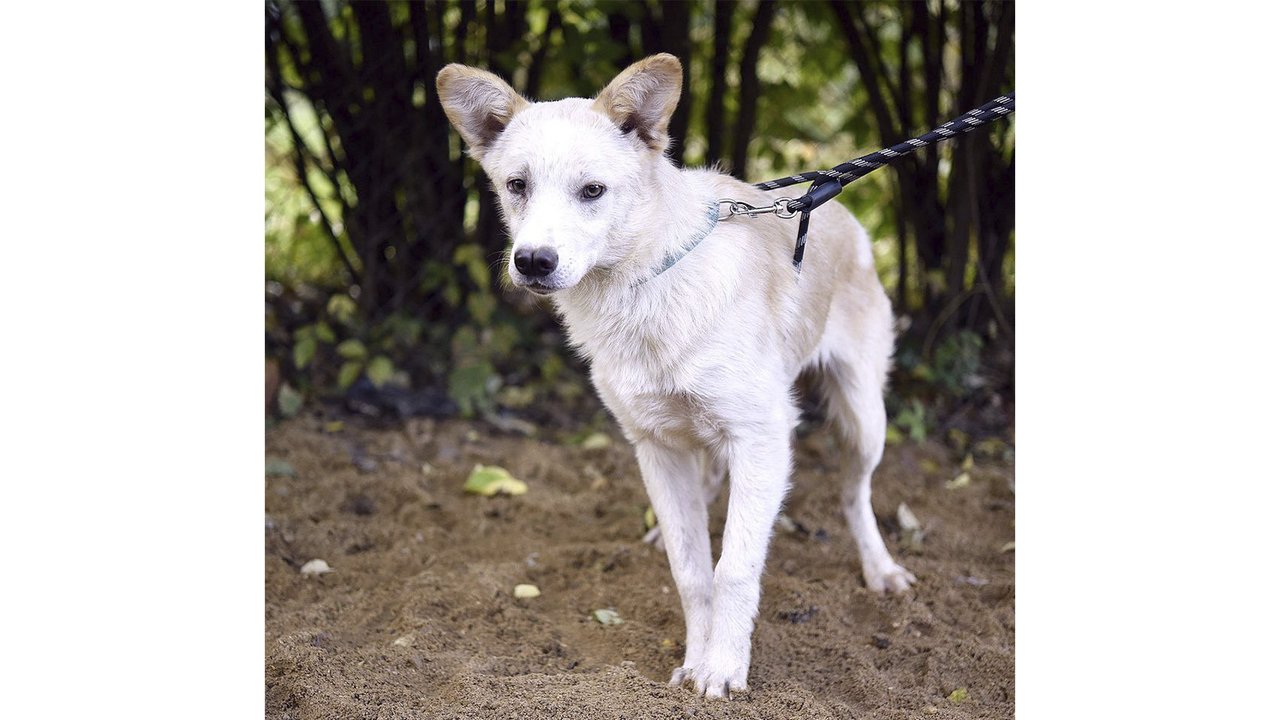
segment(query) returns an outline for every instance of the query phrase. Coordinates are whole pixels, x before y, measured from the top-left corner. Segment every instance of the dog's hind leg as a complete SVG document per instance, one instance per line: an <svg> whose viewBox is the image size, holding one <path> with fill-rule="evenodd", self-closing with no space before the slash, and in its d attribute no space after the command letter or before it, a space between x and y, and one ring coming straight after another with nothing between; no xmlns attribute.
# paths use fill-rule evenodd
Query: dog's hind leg
<svg viewBox="0 0 1280 720"><path fill-rule="evenodd" d="M916 578L893 560L879 532L871 505L871 476L882 458L886 429L886 418L882 390L885 363L879 367L866 358L834 357L822 362L821 371L829 412L849 446L849 473L842 492L842 505L861 560L863 576L868 588L877 593L905 591Z"/></svg>
<svg viewBox="0 0 1280 720"><path fill-rule="evenodd" d="M703 499L708 507L714 502L719 493L726 472L726 468L723 462L707 453L703 453L700 462L700 470L702 481ZM661 524L657 524L643 536L643 542L650 544L661 551L664 547Z"/></svg>
<svg viewBox="0 0 1280 720"><path fill-rule="evenodd" d="M680 685L704 659L711 623L713 572L706 503L702 499L700 464L697 452L672 449L648 440L636 442L636 453L648 496L660 525L664 530L664 543L672 575L681 599L686 627L686 656L683 664L672 673L671 685Z"/></svg>

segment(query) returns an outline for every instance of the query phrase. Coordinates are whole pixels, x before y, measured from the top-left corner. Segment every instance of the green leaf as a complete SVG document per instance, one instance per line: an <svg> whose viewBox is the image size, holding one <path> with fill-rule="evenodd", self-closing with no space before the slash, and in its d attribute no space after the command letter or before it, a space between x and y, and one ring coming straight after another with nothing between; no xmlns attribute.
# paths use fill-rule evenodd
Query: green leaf
<svg viewBox="0 0 1280 720"><path fill-rule="evenodd" d="M295 416L300 410L304 401L303 396L289 385L286 383L281 385L277 398L279 410L283 416L287 418Z"/></svg>
<svg viewBox="0 0 1280 720"><path fill-rule="evenodd" d="M902 409L895 419L894 424L907 431L912 439L919 444L924 442L927 436L926 416L925 408L918 398L913 398L910 407Z"/></svg>
<svg viewBox="0 0 1280 720"><path fill-rule="evenodd" d="M336 341L336 336L331 326L325 322L320 322L315 325L315 336L321 341L332 344Z"/></svg>
<svg viewBox="0 0 1280 720"><path fill-rule="evenodd" d="M265 475L269 477L275 476L296 477L296 471L291 464L282 459L267 457L265 464Z"/></svg>
<svg viewBox="0 0 1280 720"><path fill-rule="evenodd" d="M392 378L395 373L395 369L391 360L385 356L380 355L375 357L370 361L366 371L368 377L375 386L380 388Z"/></svg>
<svg viewBox="0 0 1280 720"><path fill-rule="evenodd" d="M962 687L953 691L948 697L949 701L956 704L965 702L969 700L967 689Z"/></svg>
<svg viewBox="0 0 1280 720"><path fill-rule="evenodd" d="M527 491L527 484L515 478L504 468L497 466L488 466L476 465L464 484L463 491L470 493L490 497L500 493L511 495L524 495Z"/></svg>
<svg viewBox="0 0 1280 720"><path fill-rule="evenodd" d="M886 444L892 446L896 446L901 444L903 440L903 435L897 426L891 424L886 427Z"/></svg>
<svg viewBox="0 0 1280 720"><path fill-rule="evenodd" d="M343 364L339 371L338 382L340 388L344 390L350 387L359 377L364 366L363 360L351 360Z"/></svg>
<svg viewBox="0 0 1280 720"><path fill-rule="evenodd" d="M361 341L354 339L349 339L339 344L336 349L339 355L344 358L349 360L362 359L367 356L367 350Z"/></svg>
<svg viewBox="0 0 1280 720"><path fill-rule="evenodd" d="M294 345L293 352L293 359L295 367L300 370L304 369L309 365L315 354L317 347L315 336L309 335L300 340Z"/></svg>
<svg viewBox="0 0 1280 720"><path fill-rule="evenodd" d="M350 323L354 316L357 310L356 302L349 296L345 294L334 294L329 300L327 306L327 310L330 315L339 322L345 325Z"/></svg>

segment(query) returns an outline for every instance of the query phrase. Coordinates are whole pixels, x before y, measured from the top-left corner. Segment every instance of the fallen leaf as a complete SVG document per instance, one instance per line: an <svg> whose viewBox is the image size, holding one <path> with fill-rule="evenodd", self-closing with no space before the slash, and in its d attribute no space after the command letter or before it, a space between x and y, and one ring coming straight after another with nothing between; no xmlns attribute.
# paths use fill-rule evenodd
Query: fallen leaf
<svg viewBox="0 0 1280 720"><path fill-rule="evenodd" d="M1010 541L1001 546L999 550L1000 553L1004 553L1011 552L1015 550L1015 541Z"/></svg>
<svg viewBox="0 0 1280 720"><path fill-rule="evenodd" d="M962 472L952 480L945 483L945 488L948 490L952 490L969 486L971 482L971 478L969 472Z"/></svg>
<svg viewBox="0 0 1280 720"><path fill-rule="evenodd" d="M326 422L323 427L324 431L331 434L340 432L345 428L345 423L340 420Z"/></svg>
<svg viewBox="0 0 1280 720"><path fill-rule="evenodd" d="M953 703L961 703L969 700L967 689L962 687L955 690L948 696L948 700Z"/></svg>
<svg viewBox="0 0 1280 720"><path fill-rule="evenodd" d="M265 464L265 475L269 477L272 476L277 476L296 477L296 471L290 463L282 459L276 458L267 458Z"/></svg>
<svg viewBox="0 0 1280 720"><path fill-rule="evenodd" d="M324 559L313 559L304 564L300 569L301 574L305 576L314 576L329 573L333 571Z"/></svg>
<svg viewBox="0 0 1280 720"><path fill-rule="evenodd" d="M976 454L995 459L1001 459L1004 455L1008 447L1003 441L997 438L986 438L974 444L973 448Z"/></svg>
<svg viewBox="0 0 1280 720"><path fill-rule="evenodd" d="M651 506L646 508L644 515L644 521L646 530L653 529L657 524L656 514Z"/></svg>
<svg viewBox="0 0 1280 720"><path fill-rule="evenodd" d="M609 436L601 432L594 432L586 437L581 443L580 447L586 450L593 450L608 448L612 442Z"/></svg>
<svg viewBox="0 0 1280 720"><path fill-rule="evenodd" d="M506 470L498 466L488 466L476 465L465 483L463 488L465 492L491 497L499 493L511 495L524 495L527 491L527 484L515 478Z"/></svg>
<svg viewBox="0 0 1280 720"><path fill-rule="evenodd" d="M902 530L900 544L904 550L917 554L923 553L924 530L916 516L905 503L900 503L897 510L897 518Z"/></svg>
<svg viewBox="0 0 1280 720"><path fill-rule="evenodd" d="M920 466L923 471L927 473L937 473L940 469L938 463L931 459L925 458L920 461Z"/></svg>
<svg viewBox="0 0 1280 720"><path fill-rule="evenodd" d="M303 404L303 396L297 391L291 387L288 383L284 383L280 387L277 399L278 406L282 415L287 418L295 416L300 410Z"/></svg>
<svg viewBox="0 0 1280 720"><path fill-rule="evenodd" d="M675 643L672 639L668 638L663 638L660 643L660 647L665 650L675 649Z"/></svg>
<svg viewBox="0 0 1280 720"><path fill-rule="evenodd" d="M623 621L616 611L609 609L598 609L593 611L592 615L594 619L604 625L615 625L622 624Z"/></svg>
<svg viewBox="0 0 1280 720"><path fill-rule="evenodd" d="M402 647L407 647L411 645L413 640L413 635L405 635L398 638L392 642L393 646Z"/></svg>
<svg viewBox="0 0 1280 720"><path fill-rule="evenodd" d="M961 470L966 471L972 470L974 463L973 454L967 454L962 462L961 466Z"/></svg>
<svg viewBox="0 0 1280 720"><path fill-rule="evenodd" d="M588 464L583 468L583 473L592 479L590 486L590 490L597 491L606 487L608 483L607 479L594 465Z"/></svg>
<svg viewBox="0 0 1280 720"><path fill-rule="evenodd" d="M775 521L777 527L789 533L794 533L797 529L796 523L788 516L784 514L779 514Z"/></svg>
<svg viewBox="0 0 1280 720"><path fill-rule="evenodd" d="M529 599L538 597L542 594L536 585L528 584L519 584L514 587L513 594L516 599Z"/></svg>

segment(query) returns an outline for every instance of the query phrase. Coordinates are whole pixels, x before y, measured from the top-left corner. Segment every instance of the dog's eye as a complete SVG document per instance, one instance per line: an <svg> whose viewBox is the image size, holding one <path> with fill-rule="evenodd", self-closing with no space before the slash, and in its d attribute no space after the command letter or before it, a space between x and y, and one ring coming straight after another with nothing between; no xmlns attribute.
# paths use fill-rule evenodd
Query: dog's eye
<svg viewBox="0 0 1280 720"><path fill-rule="evenodd" d="M605 190L604 186L596 183L586 185L581 192L582 199L594 199L598 198L603 194Z"/></svg>
<svg viewBox="0 0 1280 720"><path fill-rule="evenodd" d="M525 180L518 178L513 178L508 181L507 186L508 190L514 194L520 195L524 193L526 186Z"/></svg>

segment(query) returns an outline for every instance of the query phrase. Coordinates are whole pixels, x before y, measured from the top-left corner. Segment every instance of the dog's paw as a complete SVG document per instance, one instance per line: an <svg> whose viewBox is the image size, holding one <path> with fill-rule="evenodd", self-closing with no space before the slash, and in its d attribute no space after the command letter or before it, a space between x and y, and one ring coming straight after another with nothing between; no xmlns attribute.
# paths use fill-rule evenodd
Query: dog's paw
<svg viewBox="0 0 1280 720"><path fill-rule="evenodd" d="M748 663L719 663L708 660L695 668L687 675L692 677L695 691L699 694L711 699L732 699L734 694L745 694L748 690L747 681Z"/></svg>
<svg viewBox="0 0 1280 720"><path fill-rule="evenodd" d="M661 551L664 551L665 549L660 526L656 525L646 533L642 539L646 543Z"/></svg>
<svg viewBox="0 0 1280 720"><path fill-rule="evenodd" d="M886 566L874 568L863 567L864 579L869 589L878 594L883 594L887 591L896 594L904 592L910 588L911 584L916 582L915 575L896 563L890 563Z"/></svg>
<svg viewBox="0 0 1280 720"><path fill-rule="evenodd" d="M680 687L693 678L693 668L681 666L674 669L668 685L674 687Z"/></svg>

